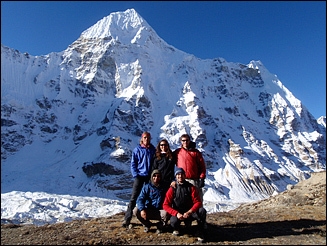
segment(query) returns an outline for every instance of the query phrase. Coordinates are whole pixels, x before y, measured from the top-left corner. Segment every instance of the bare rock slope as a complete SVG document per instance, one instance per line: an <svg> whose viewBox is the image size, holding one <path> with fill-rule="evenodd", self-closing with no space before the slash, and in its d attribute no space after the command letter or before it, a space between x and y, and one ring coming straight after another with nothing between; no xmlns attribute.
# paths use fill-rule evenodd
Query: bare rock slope
<svg viewBox="0 0 327 246"><path fill-rule="evenodd" d="M258 244L279 245L326 245L326 172L313 173L309 179L300 182L286 191L268 199L249 204L245 204L230 212L214 213L207 216L208 227L206 231L206 240L203 244L222 245L231 244L254 245ZM70 245L108 245L112 244L121 245L185 245L198 243L196 239L192 234L196 228L196 223L192 225L191 231L183 231L181 236L173 236L170 229L161 234L157 235L154 227L148 233L144 233L141 224L134 217L132 221L133 229L125 229L120 226L123 219L122 213L110 217L75 221L37 227L30 225L15 225L11 224L1 225L1 245L57 245L61 244Z"/></svg>

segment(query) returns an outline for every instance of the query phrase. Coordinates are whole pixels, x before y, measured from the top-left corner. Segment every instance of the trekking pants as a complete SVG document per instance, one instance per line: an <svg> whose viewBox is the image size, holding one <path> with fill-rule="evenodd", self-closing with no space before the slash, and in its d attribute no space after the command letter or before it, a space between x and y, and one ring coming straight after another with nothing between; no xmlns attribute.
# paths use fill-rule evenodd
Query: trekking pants
<svg viewBox="0 0 327 246"><path fill-rule="evenodd" d="M136 205L136 201L142 189L143 185L149 181L149 177L147 176L137 176L134 180L132 192L129 204L127 210L125 214L125 221L130 222L131 219L133 214L133 209L134 209Z"/></svg>
<svg viewBox="0 0 327 246"><path fill-rule="evenodd" d="M144 226L150 228L151 226L151 221L149 220L156 220L160 222L157 225L158 229L162 229L163 227L167 222L167 218L168 214L165 210L161 209L146 209L146 221L145 219L141 217L141 212L136 206L133 211L133 213Z"/></svg>
<svg viewBox="0 0 327 246"><path fill-rule="evenodd" d="M188 219L182 220L180 220L176 217L178 216L171 216L170 220L170 224L174 230L179 230L181 222L184 221L185 224L190 223L194 220L197 220L198 226L199 224L199 229L203 230L203 227L206 221L206 211L202 206L197 212L193 213L192 214Z"/></svg>

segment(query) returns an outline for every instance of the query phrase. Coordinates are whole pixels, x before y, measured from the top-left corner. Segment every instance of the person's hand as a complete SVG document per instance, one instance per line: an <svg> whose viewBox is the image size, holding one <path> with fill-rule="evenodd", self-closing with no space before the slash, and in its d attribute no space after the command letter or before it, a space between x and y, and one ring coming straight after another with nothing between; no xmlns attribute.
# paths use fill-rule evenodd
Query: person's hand
<svg viewBox="0 0 327 246"><path fill-rule="evenodd" d="M176 188L176 181L172 181L170 185L171 187Z"/></svg>
<svg viewBox="0 0 327 246"><path fill-rule="evenodd" d="M146 211L144 210L142 210L140 214L142 218L146 220Z"/></svg>
<svg viewBox="0 0 327 246"><path fill-rule="evenodd" d="M187 219L188 218L189 218L192 213L193 212L188 211L183 214L183 218Z"/></svg>
<svg viewBox="0 0 327 246"><path fill-rule="evenodd" d="M204 187L205 183L205 179L200 179L200 183L199 186L200 188Z"/></svg>
<svg viewBox="0 0 327 246"><path fill-rule="evenodd" d="M179 213L178 212L176 217L180 220L184 220L183 214Z"/></svg>

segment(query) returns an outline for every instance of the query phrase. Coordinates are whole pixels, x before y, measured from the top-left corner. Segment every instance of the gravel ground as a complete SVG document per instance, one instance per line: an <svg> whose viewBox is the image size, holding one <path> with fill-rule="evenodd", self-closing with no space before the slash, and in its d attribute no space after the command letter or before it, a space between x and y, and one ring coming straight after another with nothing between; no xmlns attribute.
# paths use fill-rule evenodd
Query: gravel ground
<svg viewBox="0 0 327 246"><path fill-rule="evenodd" d="M173 236L170 227L160 235L155 233L156 228L152 227L148 233L144 233L141 225L136 218L132 219L133 229L122 228L123 212L107 218L88 219L42 226L5 224L1 224L1 245L108 245L112 244L119 245L184 245L197 244L220 245L265 245L326 245L326 172L314 173L310 179L300 182L290 189L273 197L257 202L243 205L232 211L212 214L208 214L207 219L208 227L206 231L205 241L201 243L193 235L196 229L196 221L192 225L191 230L187 231L183 229L180 236Z"/></svg>

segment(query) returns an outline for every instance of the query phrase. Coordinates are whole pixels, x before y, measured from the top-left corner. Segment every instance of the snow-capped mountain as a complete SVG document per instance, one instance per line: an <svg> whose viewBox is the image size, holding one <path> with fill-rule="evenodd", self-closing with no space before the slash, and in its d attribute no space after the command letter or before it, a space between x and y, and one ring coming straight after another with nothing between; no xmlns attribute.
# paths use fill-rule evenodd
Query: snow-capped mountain
<svg viewBox="0 0 327 246"><path fill-rule="evenodd" d="M319 118L319 124L306 108L282 83L276 75L270 73L260 61L250 61L248 65L228 61L222 58L203 60L179 50L165 42L133 8L122 12L112 13L82 33L80 37L64 51L43 56L33 56L1 45L1 193L16 191L44 192L82 196L94 196L125 200L129 199L132 183L130 171L130 156L143 131L150 131L155 146L161 138L167 138L173 150L180 146L179 137L184 133L190 134L205 158L207 171L204 200L206 206L213 205L211 211L221 211L230 203L237 204L261 199L285 190L286 186L308 178L311 173L326 169L326 117Z"/></svg>

